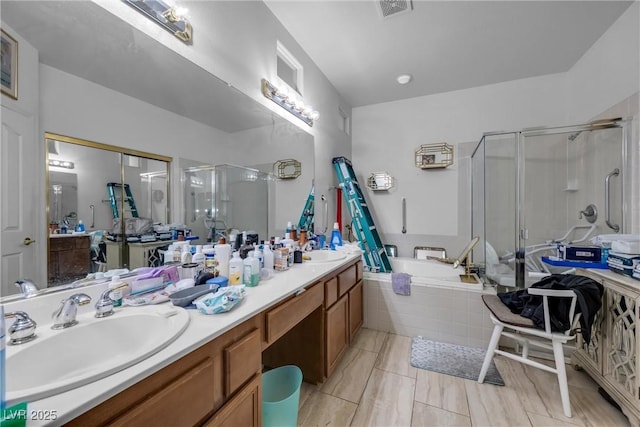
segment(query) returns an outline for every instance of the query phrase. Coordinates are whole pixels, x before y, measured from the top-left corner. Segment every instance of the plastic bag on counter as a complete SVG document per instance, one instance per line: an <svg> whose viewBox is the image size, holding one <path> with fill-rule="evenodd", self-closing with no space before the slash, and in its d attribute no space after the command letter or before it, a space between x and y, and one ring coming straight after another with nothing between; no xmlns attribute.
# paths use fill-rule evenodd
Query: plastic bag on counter
<svg viewBox="0 0 640 427"><path fill-rule="evenodd" d="M246 294L245 285L236 285L232 286L226 287L220 289L216 292L207 294L200 297L193 302L200 312L204 314L215 314L227 312L234 308L239 303L243 300Z"/></svg>

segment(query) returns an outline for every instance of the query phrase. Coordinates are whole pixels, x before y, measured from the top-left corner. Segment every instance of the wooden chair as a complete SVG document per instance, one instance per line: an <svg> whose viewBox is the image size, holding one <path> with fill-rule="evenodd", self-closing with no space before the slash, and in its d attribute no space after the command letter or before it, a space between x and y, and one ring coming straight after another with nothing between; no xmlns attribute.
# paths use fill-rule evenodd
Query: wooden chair
<svg viewBox="0 0 640 427"><path fill-rule="evenodd" d="M483 301L489 310L494 328L478 380L479 384L483 382L488 369L495 354L556 374L558 378L563 409L565 416L571 417L571 411L563 348L564 344L576 337L571 333L577 324L580 314L575 315L576 295L573 290L558 290L535 288L530 287L527 292L532 295L539 295L543 297L543 302L545 329L543 330L536 327L531 319L512 313L497 295L482 295ZM565 298L571 298L569 318L574 320L568 330L560 332L551 331L548 299L556 297ZM533 346L552 350L554 355L555 368L546 365L528 358L529 346ZM497 349L501 336L509 337L519 342L522 346L522 354L520 355Z"/></svg>

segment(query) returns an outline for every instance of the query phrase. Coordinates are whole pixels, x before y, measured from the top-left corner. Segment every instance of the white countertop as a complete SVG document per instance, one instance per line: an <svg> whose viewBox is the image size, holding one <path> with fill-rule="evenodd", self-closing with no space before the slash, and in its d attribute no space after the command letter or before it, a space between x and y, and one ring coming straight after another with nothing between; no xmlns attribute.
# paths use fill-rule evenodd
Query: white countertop
<svg viewBox="0 0 640 427"><path fill-rule="evenodd" d="M189 353L239 324L289 296L323 276L342 267L360 256L359 254L347 254L346 258L336 262L296 264L286 272L275 272L273 279L263 281L255 288L246 287L247 293L245 300L230 312L216 315L204 315L195 310L189 310L190 322L186 330L174 341L165 348L147 359L112 375L89 384L51 397L28 403L27 410L27 426L59 425L69 421ZM100 291L89 291L88 287L43 296L33 299L29 303L47 304L47 314L55 309L57 303L69 293L78 292L95 293ZM5 312L15 310L25 310L25 299L5 304ZM34 419L33 415L46 414L48 410L50 414L55 411L56 420L46 420ZM50 326L51 320L35 319L39 324L39 328ZM88 308L80 307L79 314L86 312ZM135 307L126 307L121 310L135 310ZM93 303L88 310L94 312ZM101 337L96 337L97 344Z"/></svg>

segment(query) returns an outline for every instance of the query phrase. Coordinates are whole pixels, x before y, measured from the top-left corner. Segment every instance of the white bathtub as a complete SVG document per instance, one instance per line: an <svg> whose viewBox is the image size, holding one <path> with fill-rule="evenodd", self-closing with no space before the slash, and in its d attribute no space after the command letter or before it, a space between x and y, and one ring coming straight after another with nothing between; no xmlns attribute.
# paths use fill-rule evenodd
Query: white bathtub
<svg viewBox="0 0 640 427"><path fill-rule="evenodd" d="M483 285L475 275L477 283L463 283L460 278L460 274L465 274L464 267L459 267L454 269L452 265L443 263L433 260L420 260L412 258L397 257L390 260L393 272L403 272L411 275L411 283L418 285L425 285L464 289L467 290L483 290ZM366 273L365 276L372 275L379 280L384 280L391 281L391 273Z"/></svg>
<svg viewBox="0 0 640 427"><path fill-rule="evenodd" d="M461 282L459 275L465 273L463 268L453 269L452 265L430 260L419 260L399 257L390 259L393 272L404 272L411 275L411 295L407 296L394 294L391 284L391 273L364 273L364 325L369 328L409 336L420 335L428 339L481 348L486 347L492 331L492 325L481 298L483 292L494 292L493 287L483 291L482 283L470 284Z"/></svg>

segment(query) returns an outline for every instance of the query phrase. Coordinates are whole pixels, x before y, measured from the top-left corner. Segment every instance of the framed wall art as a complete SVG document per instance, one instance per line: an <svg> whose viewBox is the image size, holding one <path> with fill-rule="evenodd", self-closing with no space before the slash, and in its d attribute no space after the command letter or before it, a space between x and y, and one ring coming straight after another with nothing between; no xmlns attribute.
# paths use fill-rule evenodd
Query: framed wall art
<svg viewBox="0 0 640 427"><path fill-rule="evenodd" d="M18 43L16 40L3 30L1 30L1 55L0 59L1 63L0 80L1 92L14 99L17 99L18 95L17 86L18 88L18 75L17 71L18 63Z"/></svg>

